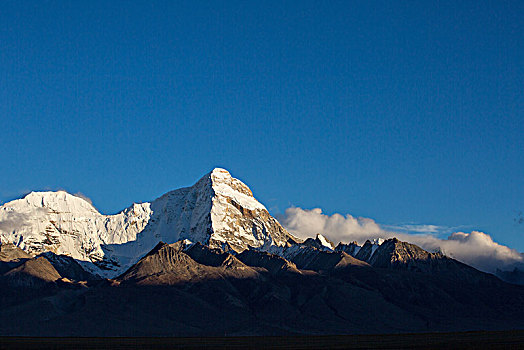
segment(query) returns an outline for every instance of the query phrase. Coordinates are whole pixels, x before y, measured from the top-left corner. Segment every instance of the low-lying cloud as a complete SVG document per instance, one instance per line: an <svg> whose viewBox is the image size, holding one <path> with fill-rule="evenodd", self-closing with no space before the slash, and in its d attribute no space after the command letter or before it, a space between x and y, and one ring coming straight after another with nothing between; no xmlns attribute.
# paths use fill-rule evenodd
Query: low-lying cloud
<svg viewBox="0 0 524 350"><path fill-rule="evenodd" d="M334 242L340 242L355 241L362 243L369 239L383 237L385 232L374 220L367 218L356 218L349 214L343 216L337 213L330 216L323 214L321 209L317 208L309 210L296 207L287 208L284 214L279 216L278 219L288 231L297 237L303 239L310 237L314 237L317 233L321 233Z"/></svg>
<svg viewBox="0 0 524 350"><path fill-rule="evenodd" d="M286 210L284 214L279 216L279 220L288 231L298 237L303 239L314 236L319 232L334 242L349 242L356 241L361 245L368 239L384 238L385 239L394 237L420 246L429 251L440 251L449 256L487 272L493 272L498 268L503 269L519 262L524 262L524 255L506 246L497 243L486 233L475 231L469 233L461 232L453 232L445 239L437 237L437 236L450 229L435 225L416 225L386 226L381 225L369 218L354 217L348 214L344 216L339 214L327 215L323 214L321 209L317 208L309 210L296 207L291 207Z"/></svg>

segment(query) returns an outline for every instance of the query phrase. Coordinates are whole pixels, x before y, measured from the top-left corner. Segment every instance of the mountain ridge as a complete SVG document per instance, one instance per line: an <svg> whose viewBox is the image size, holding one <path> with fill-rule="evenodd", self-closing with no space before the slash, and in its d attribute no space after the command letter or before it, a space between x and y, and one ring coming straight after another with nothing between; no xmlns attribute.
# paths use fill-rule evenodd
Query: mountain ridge
<svg viewBox="0 0 524 350"><path fill-rule="evenodd" d="M382 333L490 329L511 329L524 327L524 287L508 284L495 277L439 253L432 253L397 238L336 245L321 234L303 241L289 234L253 196L250 188L223 169L218 168L205 175L192 186L170 191L151 202L135 204L114 215L102 215L89 202L64 192L34 193L0 206L0 335L91 336L219 336L224 334L255 335Z"/></svg>
<svg viewBox="0 0 524 350"><path fill-rule="evenodd" d="M332 254L324 254L316 251L345 252L349 256L342 259L348 264L361 264L350 261L350 257L377 267L408 266L415 269L427 269L431 265L438 266L444 258L403 242L396 242L388 253L384 252L386 245L381 244L384 240L367 241L361 246L354 242L347 244L340 242L337 246L320 234L302 241L288 233L253 196L251 189L224 169L215 168L197 181L194 185L170 191L150 202L135 203L115 215L103 215L87 200L64 191L48 192L32 192L20 199L6 203L0 207L0 242L10 242L32 256L48 254L73 258L87 272L87 276L115 277L124 272L161 241L173 243L183 239L204 244L210 247L239 253L247 249L254 249L276 254L291 261L295 260L303 267L315 260L338 259ZM69 263L72 275L82 275L74 264ZM402 256L412 257L402 264ZM389 256L379 258L377 252ZM318 250L297 248L307 246ZM53 255L47 255L52 262ZM59 258L66 264L65 258Z"/></svg>
<svg viewBox="0 0 524 350"><path fill-rule="evenodd" d="M0 207L0 241L11 242L32 255L49 252L71 256L91 273L109 277L120 274L161 241L173 243L183 238L217 247L227 245L234 250L241 251L249 247L284 246L297 239L287 232L269 213L265 207L254 198L250 189L238 179L233 178L227 170L215 168L190 187L173 190L150 202L136 203L114 215L102 215L87 201L63 191L51 192L32 192L23 198L6 203Z"/></svg>

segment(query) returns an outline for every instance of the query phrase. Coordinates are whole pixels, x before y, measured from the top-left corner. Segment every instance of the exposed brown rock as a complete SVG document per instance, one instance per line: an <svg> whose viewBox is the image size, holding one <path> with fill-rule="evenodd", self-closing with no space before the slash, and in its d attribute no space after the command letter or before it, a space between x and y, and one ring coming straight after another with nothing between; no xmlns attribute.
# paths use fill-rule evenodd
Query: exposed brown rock
<svg viewBox="0 0 524 350"><path fill-rule="evenodd" d="M48 260L43 257L38 257L33 259L29 259L25 261L20 265L4 274L4 276L7 280L8 284L12 286L36 286L55 281L61 278L60 274L56 270Z"/></svg>
<svg viewBox="0 0 524 350"><path fill-rule="evenodd" d="M295 264L277 255L272 254L265 252L253 250L248 249L237 255L237 258L244 263L249 266L260 267L265 269L272 274L293 273L301 273L297 268Z"/></svg>
<svg viewBox="0 0 524 350"><path fill-rule="evenodd" d="M32 256L28 254L21 249L10 243L5 243L0 245L0 262L8 262L23 259L28 259L32 258Z"/></svg>
<svg viewBox="0 0 524 350"><path fill-rule="evenodd" d="M186 254L180 246L166 244L161 242L148 254L122 275L117 278L117 281L124 282L130 282L142 285L171 285L183 283L219 279L227 277L242 278L255 278L259 275L255 270L245 265L229 253L222 253L201 245L191 249ZM189 255L194 255L194 259Z"/></svg>

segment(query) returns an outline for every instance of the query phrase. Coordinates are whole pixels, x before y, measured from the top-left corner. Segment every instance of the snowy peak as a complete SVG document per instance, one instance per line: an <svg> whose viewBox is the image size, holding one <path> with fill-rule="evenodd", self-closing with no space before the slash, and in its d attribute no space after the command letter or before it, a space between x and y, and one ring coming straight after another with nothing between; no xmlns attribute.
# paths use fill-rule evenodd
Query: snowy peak
<svg viewBox="0 0 524 350"><path fill-rule="evenodd" d="M252 192L249 187L239 180L235 178L234 179L226 169L216 168L208 175L211 181L211 185L215 196L228 198L231 201L233 201L243 208L250 210L267 210L264 205L258 202L253 196Z"/></svg>
<svg viewBox="0 0 524 350"><path fill-rule="evenodd" d="M25 204L34 207L47 209L56 212L61 212L80 213L82 212L95 213L99 214L97 210L89 202L82 198L68 193L64 191L51 192L50 190L45 192L31 192L23 198L15 201L21 206Z"/></svg>
<svg viewBox="0 0 524 350"><path fill-rule="evenodd" d="M217 167L209 175L213 192L211 214L212 232L208 244L220 247L226 243L236 251L241 251L250 247L262 248L274 245L281 246L286 245L289 239L294 239L268 212L266 208L254 198L252 192L249 187L239 180L232 177L228 171Z"/></svg>
<svg viewBox="0 0 524 350"><path fill-rule="evenodd" d="M336 249L334 243L321 234L317 234L315 239L311 238L311 237L306 239L303 243L303 245L316 248L322 250L332 251Z"/></svg>
<svg viewBox="0 0 524 350"><path fill-rule="evenodd" d="M324 247L329 248L327 249L334 250L335 248L335 247L334 243L325 237L321 234L317 234L316 236L316 240Z"/></svg>
<svg viewBox="0 0 524 350"><path fill-rule="evenodd" d="M283 247L296 240L270 215L265 207L255 199L249 187L231 175L227 170L216 168L204 176L192 186L171 191L151 202L134 204L116 215L102 215L86 200L63 191L53 192L33 192L22 198L0 206L0 241L14 244L33 256L49 252L74 258L92 273L111 277L132 265L160 241L172 243L185 239L214 247L232 249L239 252L251 247L266 250L273 246Z"/></svg>
<svg viewBox="0 0 524 350"><path fill-rule="evenodd" d="M270 215L265 207L254 198L249 187L239 180L232 177L228 171L217 168L204 176L193 186L176 190L169 192L151 203L152 217L151 221L144 231L142 236L145 244L146 236L154 237L152 241L144 245L151 247L160 240L167 242L175 242L181 239L188 239L193 242L199 242L215 247L223 248L227 245L237 251L241 251L250 247L258 247L275 245L284 246L292 236Z"/></svg>
<svg viewBox="0 0 524 350"><path fill-rule="evenodd" d="M213 188L216 194L224 195L228 196L237 197L241 200L243 199L246 206L260 207L264 208L264 206L254 199L252 192L246 185L239 180L232 177L230 173L226 170L221 168L216 168L208 174L212 182Z"/></svg>

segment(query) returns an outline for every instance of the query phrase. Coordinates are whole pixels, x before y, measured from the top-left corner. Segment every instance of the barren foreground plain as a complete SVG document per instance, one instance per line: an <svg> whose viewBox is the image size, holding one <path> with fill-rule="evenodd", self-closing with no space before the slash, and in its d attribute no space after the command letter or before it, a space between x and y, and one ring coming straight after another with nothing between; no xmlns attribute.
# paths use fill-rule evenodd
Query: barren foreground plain
<svg viewBox="0 0 524 350"><path fill-rule="evenodd" d="M71 338L51 337L0 337L0 349L152 349L195 349L202 348L225 349L341 349L445 349L449 348L458 349L524 349L524 330L508 331L439 333L387 334L373 335L319 336L250 337L142 337L138 338L128 337L123 338L115 337L102 338L88 337Z"/></svg>

